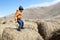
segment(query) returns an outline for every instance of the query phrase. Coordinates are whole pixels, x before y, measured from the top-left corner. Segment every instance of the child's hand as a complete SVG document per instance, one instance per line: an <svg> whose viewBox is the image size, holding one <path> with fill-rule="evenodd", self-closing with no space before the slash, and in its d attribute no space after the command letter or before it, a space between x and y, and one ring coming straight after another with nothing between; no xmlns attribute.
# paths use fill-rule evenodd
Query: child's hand
<svg viewBox="0 0 60 40"><path fill-rule="evenodd" d="M16 18L15 21L14 19L15 23L17 22Z"/></svg>

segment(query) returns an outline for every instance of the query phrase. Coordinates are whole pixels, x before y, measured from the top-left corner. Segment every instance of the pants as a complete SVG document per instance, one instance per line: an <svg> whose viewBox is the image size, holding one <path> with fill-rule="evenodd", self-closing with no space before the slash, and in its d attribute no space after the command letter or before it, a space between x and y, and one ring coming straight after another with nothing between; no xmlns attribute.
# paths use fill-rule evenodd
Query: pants
<svg viewBox="0 0 60 40"><path fill-rule="evenodd" d="M24 22L20 19L17 20L17 21L19 25L18 28L18 30L21 30L23 28L24 24Z"/></svg>

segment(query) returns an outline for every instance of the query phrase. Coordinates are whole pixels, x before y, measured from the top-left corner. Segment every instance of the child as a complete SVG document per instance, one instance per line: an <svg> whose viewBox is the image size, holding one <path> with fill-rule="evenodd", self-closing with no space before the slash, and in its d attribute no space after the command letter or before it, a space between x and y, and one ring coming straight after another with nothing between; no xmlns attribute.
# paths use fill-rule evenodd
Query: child
<svg viewBox="0 0 60 40"><path fill-rule="evenodd" d="M21 5L17 11L16 10L15 18L15 22L16 20L19 25L17 30L19 31L23 28L24 22L20 19L22 18L22 14L23 10L24 10L22 6Z"/></svg>

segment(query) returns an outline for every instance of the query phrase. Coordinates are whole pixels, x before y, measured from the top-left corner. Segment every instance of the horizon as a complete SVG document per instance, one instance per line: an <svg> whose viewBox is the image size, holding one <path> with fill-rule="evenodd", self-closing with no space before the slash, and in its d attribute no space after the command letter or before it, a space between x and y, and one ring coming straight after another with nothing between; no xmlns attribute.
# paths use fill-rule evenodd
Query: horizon
<svg viewBox="0 0 60 40"><path fill-rule="evenodd" d="M30 0L30 3L29 0L23 1L25 0L7 0L3 1L5 0L0 0L0 17L3 17L10 14L15 13L15 12L18 8L21 4L22 5L24 9L34 7L40 7L44 6L42 7L46 6L50 6L59 2L60 2L60 0L37 0L33 1L35 0Z"/></svg>

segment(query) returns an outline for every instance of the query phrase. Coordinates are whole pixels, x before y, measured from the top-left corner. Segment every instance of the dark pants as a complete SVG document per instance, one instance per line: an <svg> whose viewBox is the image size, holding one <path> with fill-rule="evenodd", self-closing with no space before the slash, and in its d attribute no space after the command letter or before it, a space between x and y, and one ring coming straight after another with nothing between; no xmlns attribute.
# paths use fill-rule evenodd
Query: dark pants
<svg viewBox="0 0 60 40"><path fill-rule="evenodd" d="M20 19L17 20L17 21L19 25L18 28L18 30L21 30L23 28L24 24L24 22Z"/></svg>

